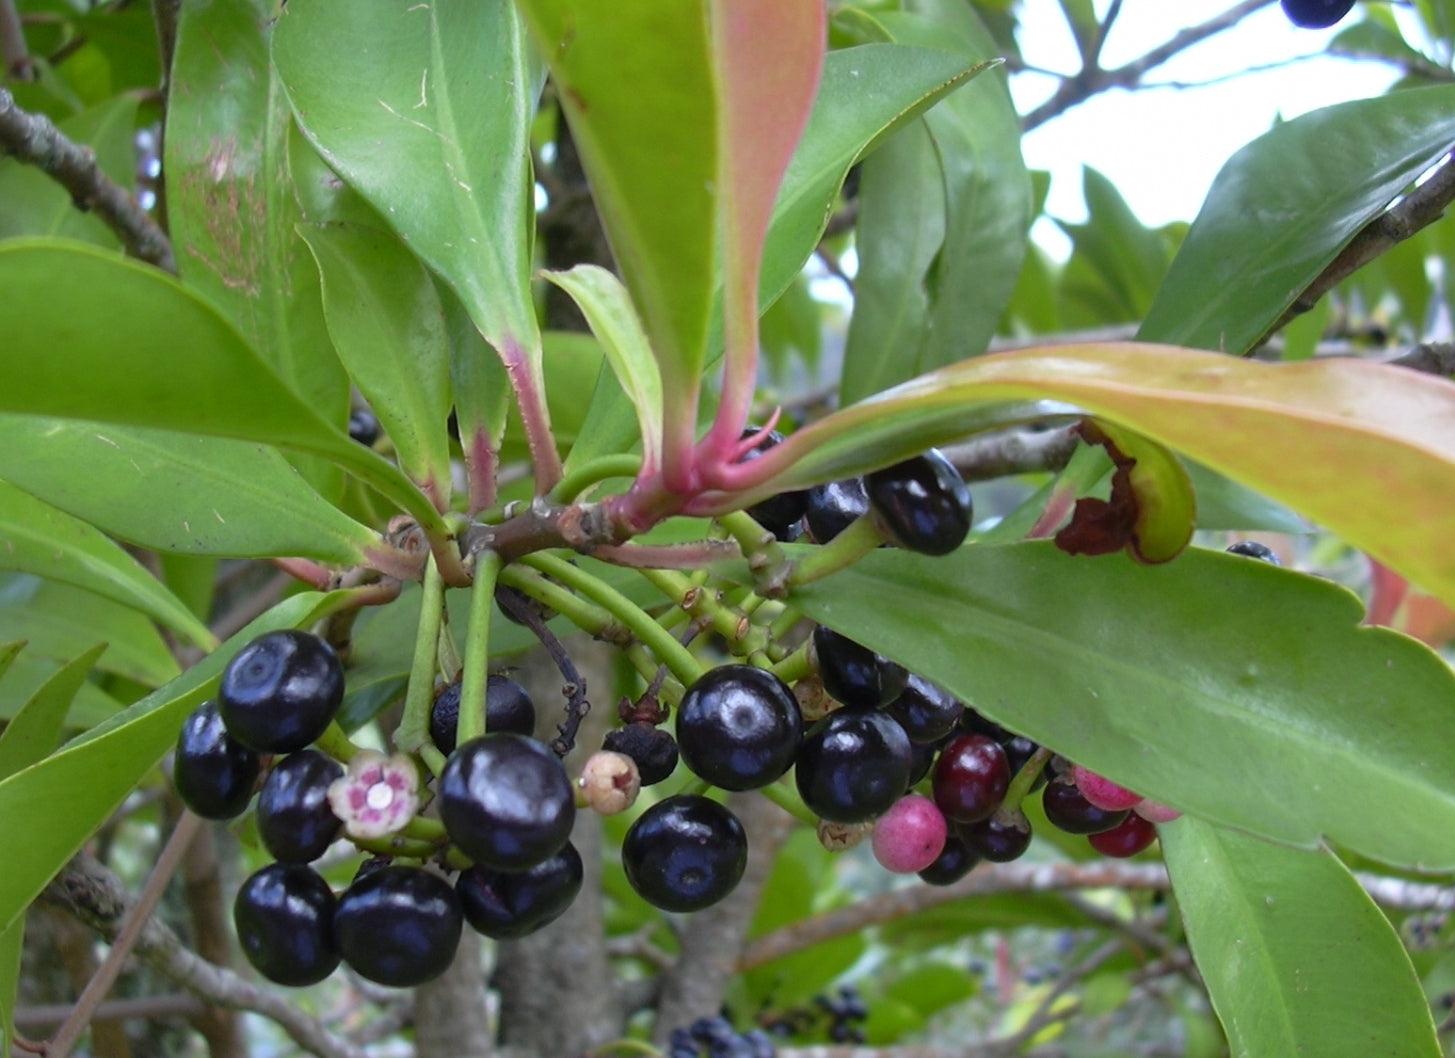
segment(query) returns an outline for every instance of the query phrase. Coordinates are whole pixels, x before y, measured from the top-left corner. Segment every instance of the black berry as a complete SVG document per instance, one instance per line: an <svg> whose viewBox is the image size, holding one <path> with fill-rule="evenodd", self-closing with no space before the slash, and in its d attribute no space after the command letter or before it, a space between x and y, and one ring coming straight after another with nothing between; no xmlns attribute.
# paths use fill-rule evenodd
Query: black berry
<svg viewBox="0 0 1455 1058"><path fill-rule="evenodd" d="M974 822L987 818L1001 805L1007 791L1011 776L1005 752L1000 744L983 735L964 735L955 738L942 749L934 769L932 783L935 802L949 820L965 823Z"/></svg>
<svg viewBox="0 0 1455 1058"><path fill-rule="evenodd" d="M806 512L809 494L805 491L791 491L775 495L748 508L746 512L761 525L781 540L792 538L796 533L796 528ZM776 430L771 430L751 449L739 461L745 463L756 459L765 452L783 442L784 436ZM742 439L746 439L759 432L757 427L749 426L743 431Z"/></svg>
<svg viewBox="0 0 1455 1058"><path fill-rule="evenodd" d="M813 644L820 679L829 695L845 705L857 708L873 708L891 703L906 688L908 675L903 667L826 626L818 625L813 631Z"/></svg>
<svg viewBox="0 0 1455 1058"><path fill-rule="evenodd" d="M935 743L949 734L954 728L964 710L963 704L946 690L916 674L908 674L904 689L886 708L905 730L911 741L918 743Z"/></svg>
<svg viewBox="0 0 1455 1058"><path fill-rule="evenodd" d="M481 934L496 939L514 939L535 932L560 916L570 905L580 891L583 880L583 863L575 847L569 842L559 853L525 871L513 872L496 871L476 866L461 873L455 887L467 922Z"/></svg>
<svg viewBox="0 0 1455 1058"><path fill-rule="evenodd" d="M1276 553L1266 545L1252 540L1246 540L1231 545L1225 550L1229 553L1252 558L1266 562L1279 567L1281 562Z"/></svg>
<svg viewBox="0 0 1455 1058"><path fill-rule="evenodd" d="M461 745L450 756L439 782L440 817L452 842L475 863L499 870L526 870L556 854L566 845L576 815L572 786L561 763L544 744L516 733L489 734Z"/></svg>
<svg viewBox="0 0 1455 1058"><path fill-rule="evenodd" d="M247 809L260 771L260 755L241 744L228 733L215 702L208 701L202 704L187 717L179 734L174 761L173 781L178 794L189 809L204 819L221 820L234 818Z"/></svg>
<svg viewBox="0 0 1455 1058"><path fill-rule="evenodd" d="M986 819L971 823L958 825L957 829L966 842L987 861L999 863L1011 862L1019 858L1028 850L1032 836L1030 824L1018 810L1013 813L997 812Z"/></svg>
<svg viewBox="0 0 1455 1058"><path fill-rule="evenodd" d="M296 864L270 864L246 879L234 900L234 922L242 951L256 970L271 982L289 986L307 986L323 980L337 967L340 957L334 934L336 900L326 881L310 867Z"/></svg>
<svg viewBox="0 0 1455 1058"><path fill-rule="evenodd" d="M1334 25L1347 15L1354 5L1354 0L1281 0L1282 9L1292 23L1303 28L1324 28Z"/></svg>
<svg viewBox="0 0 1455 1058"><path fill-rule="evenodd" d="M795 763L795 783L806 805L821 818L833 822L849 823L869 821L887 811L906 791L912 765L911 742L895 720L881 711L843 708L827 715L808 730Z"/></svg>
<svg viewBox="0 0 1455 1058"><path fill-rule="evenodd" d="M338 836L342 825L330 806L328 792L329 785L344 774L339 763L315 749L305 749L277 761L261 788L255 816L260 837L266 849L279 861L307 863L317 859Z"/></svg>
<svg viewBox="0 0 1455 1058"><path fill-rule="evenodd" d="M967 875L981 860L981 855L952 828L942 851L933 863L917 873L920 879L931 885L940 886L951 885Z"/></svg>
<svg viewBox="0 0 1455 1058"><path fill-rule="evenodd" d="M677 744L671 733L659 727L643 722L633 722L607 733L603 740L603 749L629 756L637 765L642 787L653 785L669 777L675 769L679 756Z"/></svg>
<svg viewBox="0 0 1455 1058"><path fill-rule="evenodd" d="M669 797L648 808L630 827L623 841L621 861L631 887L650 904L666 911L685 912L699 910L720 901L737 885L746 867L747 847L745 832L735 815L721 804L699 795L683 794Z"/></svg>
<svg viewBox="0 0 1455 1058"><path fill-rule="evenodd" d="M533 701L522 685L510 678L499 674L492 674L487 677L486 696L486 733L509 732L530 736L534 733L536 717ZM430 726L431 739L441 752L448 755L456 748L461 689L461 683L456 681L443 688L436 697L431 709Z"/></svg>
<svg viewBox="0 0 1455 1058"><path fill-rule="evenodd" d="M464 921L460 903L453 889L441 877L419 867L387 866L356 879L339 899L334 926L339 952L350 967L366 979L391 987L412 987L436 978L452 964Z"/></svg>
<svg viewBox="0 0 1455 1058"><path fill-rule="evenodd" d="M792 764L802 735L802 720L796 700L787 685L772 672L746 665L732 664L709 669L685 692L677 712L677 743L683 761L694 774L716 787L737 791L761 788L782 776Z"/></svg>
<svg viewBox="0 0 1455 1058"><path fill-rule="evenodd" d="M1109 830L1124 821L1129 813L1127 809L1112 811L1098 807L1087 800L1070 777L1066 776L1049 783L1042 793L1042 805L1048 820L1051 824L1068 833L1088 835Z"/></svg>
<svg viewBox="0 0 1455 1058"><path fill-rule="evenodd" d="M305 748L322 734L338 711L344 691L343 669L333 649L322 638L300 630L287 629L266 633L245 646L225 667L219 690L219 710L230 734L239 742L260 753L290 753Z"/></svg>
<svg viewBox="0 0 1455 1058"><path fill-rule="evenodd" d="M869 502L884 529L900 547L923 554L942 555L952 552L962 544L969 531L972 519L972 506L969 490L957 470L938 450L932 450L890 467L867 474L864 481Z"/></svg>
<svg viewBox="0 0 1455 1058"><path fill-rule="evenodd" d="M352 411L348 424L348 432L351 439L367 447L372 447L378 440L382 432L380 424L376 416L370 409L361 407Z"/></svg>
<svg viewBox="0 0 1455 1058"><path fill-rule="evenodd" d="M809 490L805 518L809 533L814 542L821 544L827 543L869 510L869 501L862 478L851 478L814 487Z"/></svg>
<svg viewBox="0 0 1455 1058"><path fill-rule="evenodd" d="M1014 735L1000 741L1005 752L1010 773L1013 777L1019 773L1041 747L1036 743L1024 736ZM1041 788L1047 781L1046 770L1043 764L1028 789L1033 790Z"/></svg>

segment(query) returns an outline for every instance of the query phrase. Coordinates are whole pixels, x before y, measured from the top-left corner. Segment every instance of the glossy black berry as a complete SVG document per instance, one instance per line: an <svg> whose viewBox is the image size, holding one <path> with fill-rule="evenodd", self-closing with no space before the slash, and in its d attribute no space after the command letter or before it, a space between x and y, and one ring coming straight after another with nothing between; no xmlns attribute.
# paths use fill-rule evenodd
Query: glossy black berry
<svg viewBox="0 0 1455 1058"><path fill-rule="evenodd" d="M969 489L954 466L938 450L932 449L923 454L881 470L865 475L864 482L870 505L886 532L901 548L928 555L946 555L960 546L968 534L972 519L972 507Z"/></svg>
<svg viewBox="0 0 1455 1058"><path fill-rule="evenodd" d="M1101 808L1088 801L1070 777L1066 776L1049 783L1042 793L1042 805L1048 821L1059 829L1072 834L1089 835L1110 830L1124 821L1129 813L1128 809L1113 811Z"/></svg>
<svg viewBox="0 0 1455 1058"><path fill-rule="evenodd" d="M905 792L912 767L911 742L896 721L882 711L843 708L827 715L807 731L795 765L795 781L800 795L811 810L826 821L848 823L869 821L888 810Z"/></svg>
<svg viewBox="0 0 1455 1058"><path fill-rule="evenodd" d="M714 904L731 892L741 878L746 865L747 849L746 835L737 817L723 805L699 795L681 794L664 799L648 808L629 828L623 840L621 862L631 887L647 902L663 910L678 912L696 911Z"/></svg>
<svg viewBox="0 0 1455 1058"><path fill-rule="evenodd" d="M603 738L603 749L620 753L632 759L637 764L641 786L646 787L662 781L672 774L680 757L675 737L664 729L647 723L633 722L610 732Z"/></svg>
<svg viewBox="0 0 1455 1058"><path fill-rule="evenodd" d="M351 413L348 425L348 433L351 439L367 447L372 447L378 440L382 432L380 424L374 413L369 408L358 408Z"/></svg>
<svg viewBox="0 0 1455 1058"><path fill-rule="evenodd" d="M938 748L935 744L911 741L911 769L907 784L907 789L912 788L926 778L934 764L938 753Z"/></svg>
<svg viewBox="0 0 1455 1058"><path fill-rule="evenodd" d="M479 933L495 939L510 939L522 937L539 930L565 912L581 889L584 874L582 860L574 845L568 843L560 852L526 871L512 872L495 871L476 866L461 873L455 886L467 922Z"/></svg>
<svg viewBox="0 0 1455 1058"><path fill-rule="evenodd" d="M1013 813L997 812L988 818L977 822L957 825L957 830L967 843L987 861L998 863L1011 862L1019 858L1028 850L1032 836L1030 825L1021 812L1017 811Z"/></svg>
<svg viewBox="0 0 1455 1058"><path fill-rule="evenodd" d="M1020 735L1013 735L1000 741L1006 755L1008 767L1012 777L1016 776L1041 747L1030 739ZM1028 789L1035 790L1044 786L1047 780L1046 768L1043 763Z"/></svg>
<svg viewBox="0 0 1455 1058"><path fill-rule="evenodd" d="M523 686L511 678L496 673L487 677L486 698L486 733L509 732L531 736L535 729L536 714L533 702ZM431 738L437 748L447 756L456 749L461 687L461 682L455 681L439 692L432 705L430 723Z"/></svg>
<svg viewBox="0 0 1455 1058"><path fill-rule="evenodd" d="M930 885L943 886L951 885L967 875L981 860L980 853L972 847L952 828L942 851L935 861L918 873L918 877Z"/></svg>
<svg viewBox="0 0 1455 1058"><path fill-rule="evenodd" d="M857 477L813 487L809 492L805 515L809 533L813 541L820 544L827 543L869 510L868 496L862 479Z"/></svg>
<svg viewBox="0 0 1455 1058"><path fill-rule="evenodd" d="M318 750L305 749L276 761L260 792L255 817L260 837L265 847L278 861L308 863L320 857L338 836L342 825L329 803L328 787L344 773L341 765Z"/></svg>
<svg viewBox="0 0 1455 1058"><path fill-rule="evenodd" d="M806 512L809 494L805 491L791 491L775 495L748 508L747 513L766 529L780 539L790 538L796 534L796 527ZM771 430L738 461L745 463L756 459L765 452L783 442L784 436L776 430ZM760 431L757 427L749 426L742 432L743 441Z"/></svg>
<svg viewBox="0 0 1455 1058"><path fill-rule="evenodd" d="M206 819L223 820L237 817L247 808L260 772L260 755L241 744L228 733L215 702L208 701L202 704L187 717L179 734L174 761L173 782L179 796L191 811Z"/></svg>
<svg viewBox="0 0 1455 1058"><path fill-rule="evenodd" d="M1303 28L1324 28L1334 25L1347 15L1354 5L1354 0L1281 0L1282 9L1292 23Z"/></svg>
<svg viewBox="0 0 1455 1058"><path fill-rule="evenodd" d="M682 761L692 772L714 786L733 791L757 789L783 776L792 764L802 735L802 720L797 702L788 686L770 671L740 664L729 664L710 669L686 690L677 712L677 741Z"/></svg>
<svg viewBox="0 0 1455 1058"><path fill-rule="evenodd" d="M219 710L230 734L242 744L261 753L291 753L306 747L322 734L338 711L344 692L343 669L333 649L321 638L305 631L286 629L265 633L241 649L224 669L219 690Z"/></svg>
<svg viewBox="0 0 1455 1058"><path fill-rule="evenodd" d="M489 734L461 745L449 757L439 784L440 817L452 842L475 863L499 870L526 870L552 857L566 845L576 815L572 786L561 763L544 744L516 733Z"/></svg>
<svg viewBox="0 0 1455 1058"><path fill-rule="evenodd" d="M305 865L275 863L261 869L244 882L234 901L234 923L242 951L255 969L268 980L286 986L307 986L328 978L341 959L333 931L337 900L324 878Z"/></svg>
<svg viewBox="0 0 1455 1058"><path fill-rule="evenodd" d="M1004 749L1000 744L983 735L963 735L951 740L942 750L934 768L932 784L935 802L947 819L957 822L975 822L989 817L1003 802L1011 777Z"/></svg>
<svg viewBox="0 0 1455 1058"><path fill-rule="evenodd" d="M908 674L903 667L849 638L821 624L813 631L813 645L819 675L825 689L831 697L847 706L858 708L873 708L890 703L902 693L907 684Z"/></svg>
<svg viewBox="0 0 1455 1058"><path fill-rule="evenodd" d="M904 690L885 708L900 724L913 743L934 743L944 738L954 729L964 710L962 703L946 690L916 674L908 674Z"/></svg>
<svg viewBox="0 0 1455 1058"><path fill-rule="evenodd" d="M1276 553L1266 545L1252 540L1247 540L1232 544L1225 550L1229 553L1252 558L1269 563L1276 566L1280 566L1281 562Z"/></svg>
<svg viewBox="0 0 1455 1058"><path fill-rule="evenodd" d="M339 899L334 923L339 952L349 967L368 980L391 987L412 987L436 978L452 964L462 930L463 917L459 899L450 885L437 875L421 868L389 865L356 879Z"/></svg>

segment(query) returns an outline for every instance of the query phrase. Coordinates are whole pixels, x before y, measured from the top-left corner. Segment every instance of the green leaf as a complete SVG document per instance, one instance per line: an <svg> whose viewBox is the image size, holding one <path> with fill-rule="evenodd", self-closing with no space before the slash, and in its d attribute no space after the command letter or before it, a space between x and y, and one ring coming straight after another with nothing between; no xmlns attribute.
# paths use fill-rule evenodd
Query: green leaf
<svg viewBox="0 0 1455 1058"><path fill-rule="evenodd" d="M1351 360L1269 364L1204 352L1149 345L1110 344L1061 346L990 355L942 369L817 421L760 458L776 474L754 490L722 501L727 504L827 481L886 465L1014 416L984 402L1044 398L1066 401L1154 440L1313 519L1447 602L1455 605L1455 553L1445 545L1450 496L1455 494L1455 385L1402 369Z"/></svg>
<svg viewBox="0 0 1455 1058"><path fill-rule="evenodd" d="M306 592L290 598L247 627L181 677L62 747L59 751L0 782L0 818L6 819L7 869L0 873L0 929L10 928L49 881L160 761L173 745L185 717L213 691L224 665L241 647L266 630L306 625L338 600L333 596ZM65 812L54 810L63 803Z"/></svg>
<svg viewBox="0 0 1455 1058"><path fill-rule="evenodd" d="M627 290L611 272L588 263L564 272L546 272L544 277L568 293L583 312L625 394L636 411L643 449L644 467L660 467L660 440L662 436L663 400L661 376L647 337L634 310Z"/></svg>
<svg viewBox="0 0 1455 1058"><path fill-rule="evenodd" d="M1183 460L1196 495L1197 528L1207 530L1271 531L1293 534L1305 534L1311 531L1309 524L1290 509L1193 461Z"/></svg>
<svg viewBox="0 0 1455 1058"><path fill-rule="evenodd" d="M1001 547L971 546L941 558L878 550L823 581L793 589L790 602L810 616L948 688L986 715L1131 788L1196 815L1275 840L1310 847L1325 837L1384 862L1432 871L1455 867L1455 747L1442 734L1455 680L1448 666L1421 644L1387 630L1359 626L1364 608L1353 594L1320 579L1196 547L1163 566L1141 566L1121 557L1071 558L1044 541ZM1400 826L1389 826L1390 805L1399 805Z"/></svg>
<svg viewBox="0 0 1455 1058"><path fill-rule="evenodd" d="M1279 847L1189 817L1159 828L1164 853L1192 950L1236 1058L1270 1055L1317 1055L1321 1058L1363 1058L1375 1054L1401 1058L1437 1058L1441 1054L1429 1008L1402 943L1386 919L1346 867L1326 849L1308 852Z"/></svg>
<svg viewBox="0 0 1455 1058"><path fill-rule="evenodd" d="M703 5L662 4L657 0L619 0L607 6L590 0L521 0L520 6L552 74L624 282L629 289L660 366L668 403L688 401L698 391L717 271L719 242L714 187L718 178L719 126L707 13ZM696 422L678 424L690 433Z"/></svg>
<svg viewBox="0 0 1455 1058"><path fill-rule="evenodd" d="M443 532L442 520L426 498L392 462L350 440L341 429L326 422L282 381L210 302L156 269L79 244L56 240L18 239L0 244L0 316L17 322L7 335L9 355L0 359L0 412L83 419L263 442L322 457L343 467L399 504L430 532Z"/></svg>
<svg viewBox="0 0 1455 1058"><path fill-rule="evenodd" d="M1085 224L1060 223L1073 243L1073 253L1061 276L1061 295L1069 327L1095 327L1117 322L1140 321L1148 310L1169 267L1172 253L1166 239L1140 222L1114 183L1096 169L1083 168L1083 191L1089 218Z"/></svg>
<svg viewBox="0 0 1455 1058"><path fill-rule="evenodd" d="M1455 142L1455 84L1409 90L1328 107L1281 124L1237 152L1221 169L1138 334L1141 339L1241 353L1251 346L1364 225L1383 210Z"/></svg>
<svg viewBox="0 0 1455 1058"><path fill-rule="evenodd" d="M38 653L28 649L13 660L0 689L0 719L11 720L52 680L63 667L64 663L41 657ZM67 726L79 729L91 728L119 714L124 706L94 682L82 682L68 701L69 711L64 715ZM87 649L97 645L94 640Z"/></svg>
<svg viewBox="0 0 1455 1058"><path fill-rule="evenodd" d="M494 353L482 346L461 347L459 355L499 356L522 372L521 387L541 396L540 342L530 291L533 184L529 171L528 134L540 81L529 61L514 5L503 0L458 4L402 5L386 0L338 4L316 0L296 0L285 7L274 30L273 59L301 127L329 164L359 192L461 299ZM490 432L493 397L457 385L457 406L462 436ZM479 366L465 366L466 374L479 375Z"/></svg>
<svg viewBox="0 0 1455 1058"><path fill-rule="evenodd" d="M153 623L142 613L125 605L66 584L23 574L0 574L0 641L8 639L26 640L33 655L59 660L72 658L101 641L110 646L96 667L125 677L150 688L160 686L180 673L177 662Z"/></svg>
<svg viewBox="0 0 1455 1058"><path fill-rule="evenodd" d="M26 571L83 588L148 614L207 650L215 647L217 641L205 625L128 553L88 524L46 504L6 481L0 481L0 568ZM6 424L20 421L0 416L0 437L4 436ZM64 468L67 476L77 473L77 463ZM0 456L0 473L7 472L7 460Z"/></svg>
<svg viewBox="0 0 1455 1058"><path fill-rule="evenodd" d="M322 278L325 316L334 345L352 380L371 405L397 453L401 467L443 509L448 507L451 476L446 422L450 411L449 346L441 304L431 276L396 237L378 230L350 224L300 227L300 232L315 257Z"/></svg>
<svg viewBox="0 0 1455 1058"><path fill-rule="evenodd" d="M349 381L332 349L324 323L317 271L294 229L302 214L293 193L288 157L290 110L268 55L268 41L276 6L263 0L213 0L181 7L171 72L165 141L166 207L181 276L188 285L213 301L297 395L327 422L341 425L348 419ZM342 483L336 470L304 464L305 475L328 497L336 498Z"/></svg>
<svg viewBox="0 0 1455 1058"><path fill-rule="evenodd" d="M17 486L121 539L158 550L237 557L298 556L349 564L363 562L370 547L379 545L379 534L344 515L316 493L275 449L241 441L139 428L0 414L0 474Z"/></svg>
<svg viewBox="0 0 1455 1058"><path fill-rule="evenodd" d="M107 648L105 644L98 644L62 666L23 704L0 733L0 779L8 778L17 772L43 759L55 749L65 724L68 710L98 659Z"/></svg>
<svg viewBox="0 0 1455 1058"><path fill-rule="evenodd" d="M94 214L79 209L69 193L47 173L36 167L8 158L0 160L0 202L7 204L0 214L0 238L28 235L60 236L82 240L109 248L118 248L119 242L112 230ZM99 169L119 185L130 190L136 166L134 141L140 96L128 93L114 98L80 114L59 122L59 130L72 142L86 145L94 152Z"/></svg>

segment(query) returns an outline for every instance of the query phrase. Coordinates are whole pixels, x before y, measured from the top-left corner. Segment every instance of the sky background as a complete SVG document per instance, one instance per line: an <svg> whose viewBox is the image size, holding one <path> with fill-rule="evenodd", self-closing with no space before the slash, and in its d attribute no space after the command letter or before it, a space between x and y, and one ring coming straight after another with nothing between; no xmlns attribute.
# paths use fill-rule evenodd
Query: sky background
<svg viewBox="0 0 1455 1058"><path fill-rule="evenodd" d="M1332 35L1360 18L1357 7L1339 26L1323 31L1292 27L1276 3L1254 13L1234 28L1183 52L1148 76L1149 84L1214 82L1195 88L1163 87L1132 92L1116 90L1100 94L1029 133L1022 142L1027 165L1053 173L1047 212L1069 222L1086 219L1080 190L1082 165L1096 168L1113 180L1142 222L1152 226L1194 218L1220 166L1233 152L1271 127L1278 117L1290 118L1333 103L1381 94L1396 78L1394 69L1380 64L1318 56ZM1235 0L1126 0L1107 40L1101 65L1113 68L1139 56L1183 30L1227 10ZM1026 64L1072 74L1080 65L1075 47L1056 0L1024 0L1020 39ZM1024 72L1011 79L1017 107L1024 114L1052 93L1055 81ZM1069 244L1054 225L1043 218L1033 231L1037 241L1060 258L1069 253ZM1096 0L1099 16L1107 11L1108 0ZM1258 72L1221 80L1254 67Z"/></svg>

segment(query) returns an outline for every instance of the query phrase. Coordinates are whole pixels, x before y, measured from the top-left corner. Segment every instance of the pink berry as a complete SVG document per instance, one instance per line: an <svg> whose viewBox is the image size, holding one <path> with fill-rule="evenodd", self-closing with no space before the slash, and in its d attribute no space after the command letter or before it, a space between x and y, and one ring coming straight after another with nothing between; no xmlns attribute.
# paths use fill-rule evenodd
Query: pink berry
<svg viewBox="0 0 1455 1058"><path fill-rule="evenodd" d="M1178 810L1149 799L1145 799L1132 809L1138 815L1152 823L1157 824L1168 823L1180 817L1182 813Z"/></svg>
<svg viewBox="0 0 1455 1058"><path fill-rule="evenodd" d="M946 820L933 801L915 793L901 797L874 825L871 842L875 859L888 870L897 873L914 873L924 869L934 862L944 848L948 832Z"/></svg>
<svg viewBox="0 0 1455 1058"><path fill-rule="evenodd" d="M1075 783L1084 798L1090 803L1107 811L1119 811L1133 808L1142 801L1143 797L1080 765L1074 765L1072 774Z"/></svg>

